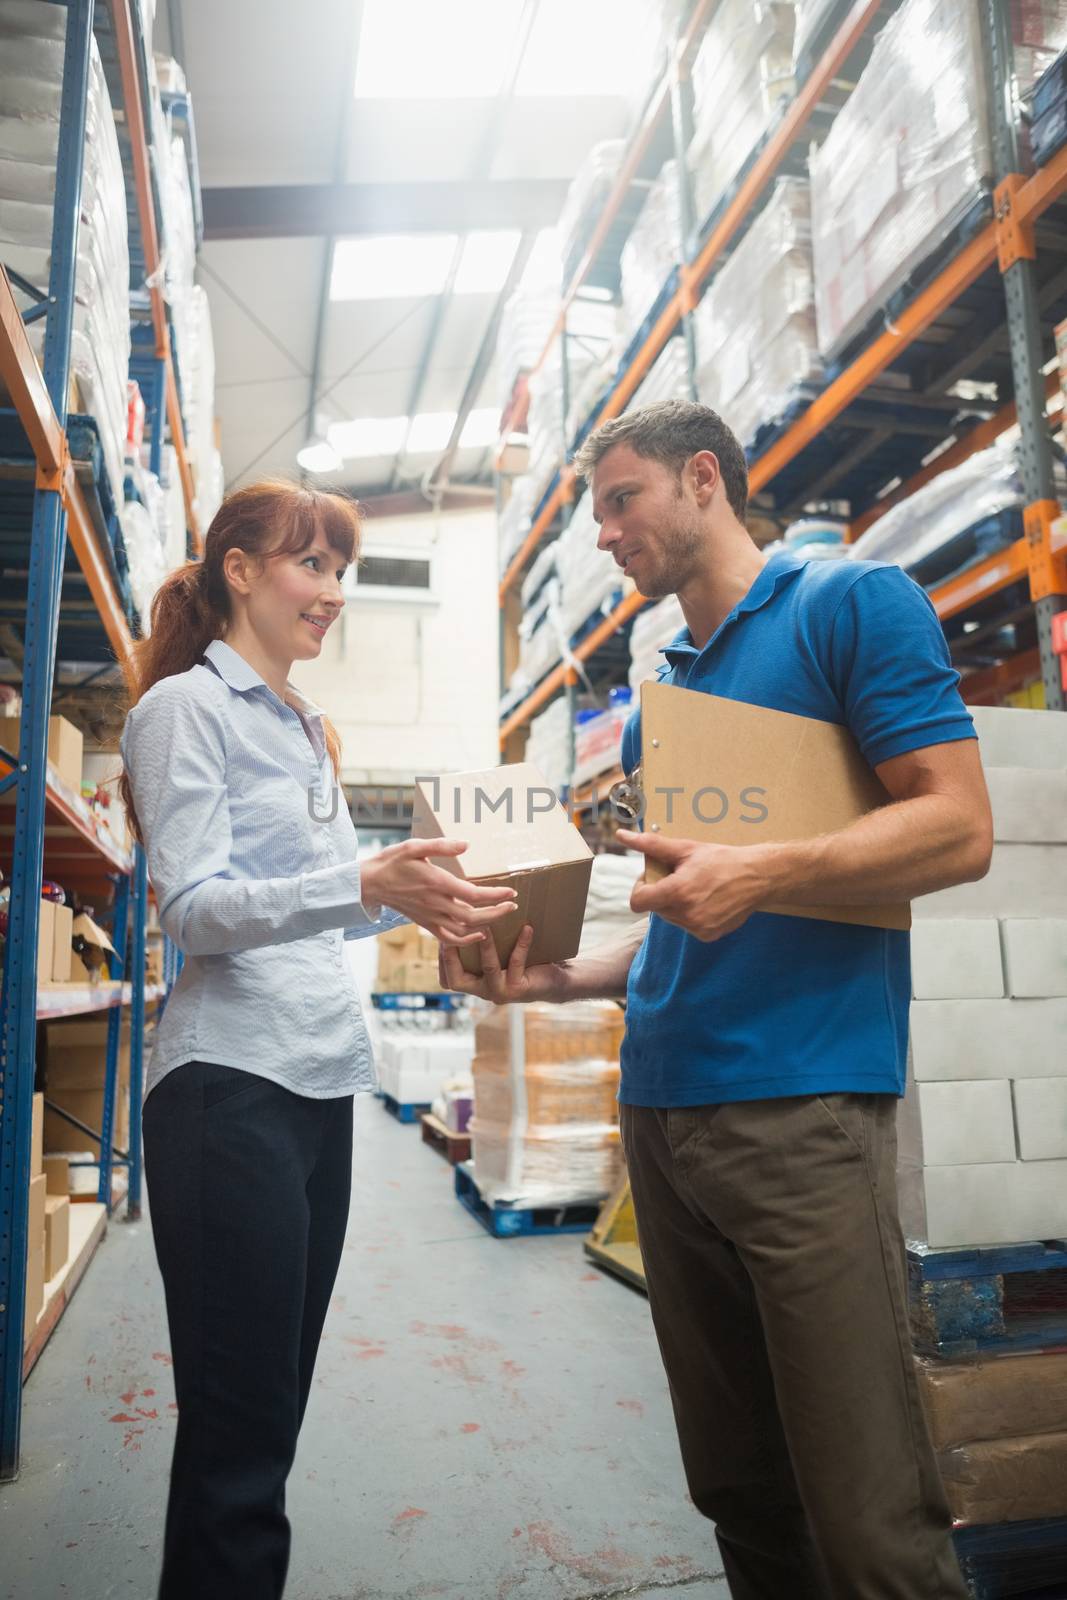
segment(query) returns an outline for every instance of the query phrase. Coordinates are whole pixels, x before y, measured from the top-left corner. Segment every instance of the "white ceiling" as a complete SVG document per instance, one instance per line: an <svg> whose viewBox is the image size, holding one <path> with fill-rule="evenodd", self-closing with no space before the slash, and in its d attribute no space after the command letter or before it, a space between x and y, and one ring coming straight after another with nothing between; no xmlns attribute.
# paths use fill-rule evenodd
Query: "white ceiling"
<svg viewBox="0 0 1067 1600"><path fill-rule="evenodd" d="M156 49L167 51L175 12L195 114L203 187L353 182L463 181L474 176L479 149L498 107L493 100L355 100L352 91L360 6L351 0L307 0L297 9L281 0L157 0ZM318 238L207 241L202 248L200 278L210 299L216 348L218 413L227 483L232 487L270 473L297 474L296 452L306 442L314 339L329 241ZM318 410L326 421L407 414L416 371L435 309L432 299L332 302L325 312ZM571 178L595 141L624 132L634 107L618 97L514 100L505 109L485 177L493 179ZM456 411L496 299L492 294L458 296L447 305L417 410ZM391 486L394 462L387 460L351 460L336 480L364 494ZM487 466L484 450L463 450L454 461L453 481L468 479ZM421 455L403 462L398 487L418 483L435 458ZM474 405L491 406L498 401L496 373L489 369Z"/></svg>

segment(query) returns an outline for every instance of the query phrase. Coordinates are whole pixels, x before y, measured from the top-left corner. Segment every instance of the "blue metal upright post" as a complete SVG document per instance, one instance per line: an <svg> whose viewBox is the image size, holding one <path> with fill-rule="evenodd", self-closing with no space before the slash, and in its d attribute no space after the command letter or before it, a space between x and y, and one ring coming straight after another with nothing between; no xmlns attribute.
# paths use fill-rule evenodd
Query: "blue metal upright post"
<svg viewBox="0 0 1067 1600"><path fill-rule="evenodd" d="M104 1091L100 1133L100 1148L98 1202L105 1205L110 1215L111 1204L115 1114L119 1076L118 1071L122 1026L122 1005L111 1008L109 1012ZM126 874L119 874L116 881L112 942L116 953L111 962L111 978L122 983L125 973L129 920L130 880Z"/></svg>
<svg viewBox="0 0 1067 1600"><path fill-rule="evenodd" d="M141 1215L141 1177L142 1155L141 1120L143 1096L143 1053L145 1022L145 973L147 906L147 863L143 847L137 844L134 854L133 895L133 937L131 959L132 1004L131 1009L129 1115L130 1120L127 1214L127 1220L136 1220Z"/></svg>
<svg viewBox="0 0 1067 1600"><path fill-rule="evenodd" d="M59 486L39 486L35 492L28 569L23 690L7 949L0 1017L0 1420L0 1480L16 1477L19 1465L32 1107L35 1065L38 925L43 866L47 739L66 539L65 517ZM70 0L67 17L49 292L43 372L54 409L65 430L92 28L93 0Z"/></svg>

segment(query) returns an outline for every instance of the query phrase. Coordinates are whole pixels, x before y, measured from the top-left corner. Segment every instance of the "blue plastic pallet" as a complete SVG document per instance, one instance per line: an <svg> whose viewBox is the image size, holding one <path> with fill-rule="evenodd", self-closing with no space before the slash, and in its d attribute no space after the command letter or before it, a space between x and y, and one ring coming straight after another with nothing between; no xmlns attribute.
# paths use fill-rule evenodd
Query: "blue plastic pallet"
<svg viewBox="0 0 1067 1600"><path fill-rule="evenodd" d="M387 1111L401 1123L407 1125L417 1123L422 1114L429 1112L431 1108L430 1103L426 1102L414 1103L401 1103L389 1094L381 1092L379 1097Z"/></svg>
<svg viewBox="0 0 1067 1600"><path fill-rule="evenodd" d="M464 997L458 993L449 991L420 993L412 992L385 992L372 994L372 1004L377 1009L389 1011L423 1010L453 1011L460 1008L464 1001Z"/></svg>
<svg viewBox="0 0 1067 1600"><path fill-rule="evenodd" d="M463 1163L455 1167L455 1193L461 1204L493 1237L502 1238L580 1233L588 1233L596 1221L600 1208L599 1202L593 1202L533 1208L518 1207L499 1201L490 1204L482 1196L469 1163Z"/></svg>
<svg viewBox="0 0 1067 1600"><path fill-rule="evenodd" d="M920 1352L952 1357L981 1352L1019 1353L1067 1343L1067 1247L1062 1240L974 1250L908 1250L909 1294L913 1339Z"/></svg>
<svg viewBox="0 0 1067 1600"><path fill-rule="evenodd" d="M1030 1521L957 1529L954 1538L957 1556L974 1600L1006 1600L1010 1597L1032 1596L1034 1600L1063 1600L1067 1593L1067 1518Z"/></svg>

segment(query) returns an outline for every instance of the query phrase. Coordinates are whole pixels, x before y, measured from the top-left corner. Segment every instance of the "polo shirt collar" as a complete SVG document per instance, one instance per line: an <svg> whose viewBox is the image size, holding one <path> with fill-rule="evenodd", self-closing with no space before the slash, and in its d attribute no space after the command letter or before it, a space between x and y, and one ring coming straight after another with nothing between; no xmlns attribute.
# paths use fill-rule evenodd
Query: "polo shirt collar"
<svg viewBox="0 0 1067 1600"><path fill-rule="evenodd" d="M223 640L218 638L210 642L204 652L204 656L227 684L238 692L244 692L263 687L273 698L278 699L275 693L250 663ZM302 694L291 682L287 681L286 687L290 702L298 710L309 716L322 716L321 709Z"/></svg>
<svg viewBox="0 0 1067 1600"><path fill-rule="evenodd" d="M780 589L793 580L806 564L806 558L799 553L787 550L778 553L768 560L744 596L726 616L704 649L708 648L719 636L726 626L743 615L759 610L773 599ZM688 628L683 628L661 651L673 668L686 659L704 653L697 650Z"/></svg>

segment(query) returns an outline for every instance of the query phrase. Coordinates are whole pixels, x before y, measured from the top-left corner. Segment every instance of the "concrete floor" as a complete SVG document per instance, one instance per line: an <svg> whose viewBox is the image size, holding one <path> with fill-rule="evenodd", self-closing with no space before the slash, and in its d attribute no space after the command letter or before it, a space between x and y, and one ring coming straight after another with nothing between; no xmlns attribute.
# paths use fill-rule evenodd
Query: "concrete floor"
<svg viewBox="0 0 1067 1600"><path fill-rule="evenodd" d="M728 1600L713 1532L687 1501L665 1386L644 1297L588 1265L578 1237L492 1240L454 1200L447 1163L370 1099L357 1100L357 1171L348 1238L289 1494L295 1541L286 1600L609 1600ZM0 1592L6 1600L106 1600L113 1596L153 1599L174 1414L166 1325L148 1224L114 1224L25 1390L22 1477L0 1491Z"/></svg>

